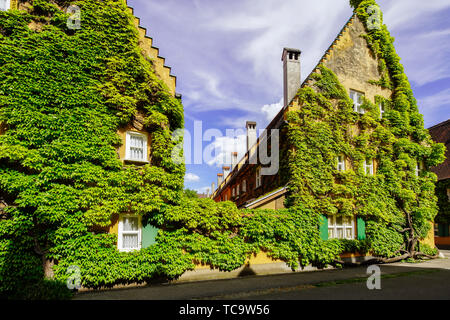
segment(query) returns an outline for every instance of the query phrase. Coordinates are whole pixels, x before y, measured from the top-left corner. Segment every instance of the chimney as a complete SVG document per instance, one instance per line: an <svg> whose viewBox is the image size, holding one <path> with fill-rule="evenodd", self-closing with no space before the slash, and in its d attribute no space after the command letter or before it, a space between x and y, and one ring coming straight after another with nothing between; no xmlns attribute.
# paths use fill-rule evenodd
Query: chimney
<svg viewBox="0 0 450 320"><path fill-rule="evenodd" d="M288 105L296 95L301 85L301 68L300 59L301 51L297 49L288 48L284 48L282 57L284 74L284 106Z"/></svg>
<svg viewBox="0 0 450 320"><path fill-rule="evenodd" d="M218 188L220 188L221 183L222 185L223 179L224 179L223 174L220 173L217 175L218 179Z"/></svg>
<svg viewBox="0 0 450 320"><path fill-rule="evenodd" d="M255 145L257 141L256 124L257 126L256 122L249 121L248 120L246 124L247 132L247 151L249 151L251 147Z"/></svg>
<svg viewBox="0 0 450 320"><path fill-rule="evenodd" d="M223 166L223 175L225 180L230 173L230 167L228 166Z"/></svg>
<svg viewBox="0 0 450 320"><path fill-rule="evenodd" d="M238 153L236 152L232 152L231 154L232 158L231 156L232 161L231 159L232 163L231 170L235 170L234 169L236 166L238 162Z"/></svg>
<svg viewBox="0 0 450 320"><path fill-rule="evenodd" d="M215 185L214 181L211 185L211 191L212 189L211 193L213 194L215 192L216 188L215 189Z"/></svg>

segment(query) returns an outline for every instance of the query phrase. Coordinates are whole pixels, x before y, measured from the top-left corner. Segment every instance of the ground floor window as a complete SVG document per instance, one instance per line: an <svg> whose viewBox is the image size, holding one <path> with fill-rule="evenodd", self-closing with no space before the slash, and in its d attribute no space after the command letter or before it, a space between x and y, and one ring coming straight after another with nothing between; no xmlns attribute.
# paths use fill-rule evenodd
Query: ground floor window
<svg viewBox="0 0 450 320"><path fill-rule="evenodd" d="M118 246L119 251L130 252L128 251L140 250L142 245L141 243L142 229L140 218L139 216L125 215L120 217L119 223Z"/></svg>
<svg viewBox="0 0 450 320"><path fill-rule="evenodd" d="M328 216L328 239L355 239L355 223L353 217L333 216Z"/></svg>

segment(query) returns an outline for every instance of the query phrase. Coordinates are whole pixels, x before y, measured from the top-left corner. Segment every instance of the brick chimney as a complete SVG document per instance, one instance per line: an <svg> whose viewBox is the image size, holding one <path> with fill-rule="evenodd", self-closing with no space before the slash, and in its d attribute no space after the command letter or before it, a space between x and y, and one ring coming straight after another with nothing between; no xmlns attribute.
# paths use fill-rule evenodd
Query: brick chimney
<svg viewBox="0 0 450 320"><path fill-rule="evenodd" d="M284 48L282 58L283 63L284 79L284 106L288 105L296 95L301 85L301 66L300 59L301 51L298 49Z"/></svg>

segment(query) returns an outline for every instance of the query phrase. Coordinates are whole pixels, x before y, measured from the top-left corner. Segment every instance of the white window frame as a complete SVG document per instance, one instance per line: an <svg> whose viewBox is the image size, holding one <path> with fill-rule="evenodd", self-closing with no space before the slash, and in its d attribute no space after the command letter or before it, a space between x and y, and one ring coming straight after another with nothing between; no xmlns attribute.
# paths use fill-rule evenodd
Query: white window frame
<svg viewBox="0 0 450 320"><path fill-rule="evenodd" d="M380 102L379 105L380 115L380 119L383 119L384 117L385 110L385 106L383 102Z"/></svg>
<svg viewBox="0 0 450 320"><path fill-rule="evenodd" d="M366 159L364 162L364 171L365 175L374 175L374 159ZM368 164L368 162L369 160L371 164ZM369 168L369 173L368 171Z"/></svg>
<svg viewBox="0 0 450 320"><path fill-rule="evenodd" d="M125 160L128 161L136 162L141 163L149 163L148 158L148 139L146 134L141 133L133 131L127 131L126 134L126 153ZM144 159L133 159L131 156L131 136L134 136L143 138L143 142L144 146L143 149Z"/></svg>
<svg viewBox="0 0 450 320"><path fill-rule="evenodd" d="M418 178L420 175L424 170L424 165L423 161L419 160L421 161L417 161L416 164L415 173Z"/></svg>
<svg viewBox="0 0 450 320"><path fill-rule="evenodd" d="M261 168L257 168L256 171L256 188L257 188L261 187L262 183L261 174Z"/></svg>
<svg viewBox="0 0 450 320"><path fill-rule="evenodd" d="M246 181L245 179L242 183L242 193L246 193L247 189L247 186Z"/></svg>
<svg viewBox="0 0 450 320"><path fill-rule="evenodd" d="M350 97L353 102L353 107L354 111L360 114L365 114L365 110L360 106L364 103L363 102L364 93L353 90L350 90Z"/></svg>
<svg viewBox="0 0 450 320"><path fill-rule="evenodd" d="M10 0L6 0L5 3L4 1L5 7L1 7L0 5L0 11L6 11L11 9L11 4Z"/></svg>
<svg viewBox="0 0 450 320"><path fill-rule="evenodd" d="M339 155L337 158L337 170L340 172L342 172L346 171L346 157L343 155Z"/></svg>
<svg viewBox="0 0 450 320"><path fill-rule="evenodd" d="M235 189L233 186L232 191L232 196L234 199L235 195Z"/></svg>
<svg viewBox="0 0 450 320"><path fill-rule="evenodd" d="M140 216L132 215L122 215L119 217L118 234L118 250L121 252L126 252L139 251L142 247L142 225L141 218ZM138 236L138 247L136 248L123 248L123 235L126 234L137 234ZM123 230L124 224L124 219L126 218L137 218L138 220L138 231L125 231Z"/></svg>
<svg viewBox="0 0 450 320"><path fill-rule="evenodd" d="M331 239L345 239L352 240L356 239L356 235L355 220L353 217L342 216L342 224L340 225L337 224L337 217L335 216L328 216L328 238ZM347 234L346 230L351 230L351 236L350 238L346 236ZM342 230L343 237L338 237L338 230ZM350 221L350 222L346 224L344 220Z"/></svg>

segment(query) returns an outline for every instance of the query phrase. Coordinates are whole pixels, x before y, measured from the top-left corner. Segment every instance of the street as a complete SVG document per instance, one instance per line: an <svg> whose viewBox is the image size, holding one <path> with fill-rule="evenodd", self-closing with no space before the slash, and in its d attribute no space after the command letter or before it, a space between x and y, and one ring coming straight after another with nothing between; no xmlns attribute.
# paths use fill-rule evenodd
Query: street
<svg viewBox="0 0 450 320"><path fill-rule="evenodd" d="M450 251L440 251L445 255L445 259L440 259L418 263L399 263L381 266L381 290L369 290L366 284L368 276L366 267L350 268L339 270L329 270L266 276L252 276L225 280L155 285L139 288L81 293L75 296L74 300L187 300L191 299L220 300L295 300L322 299L326 300L379 299L403 299L407 300L422 299L450 299Z"/></svg>

